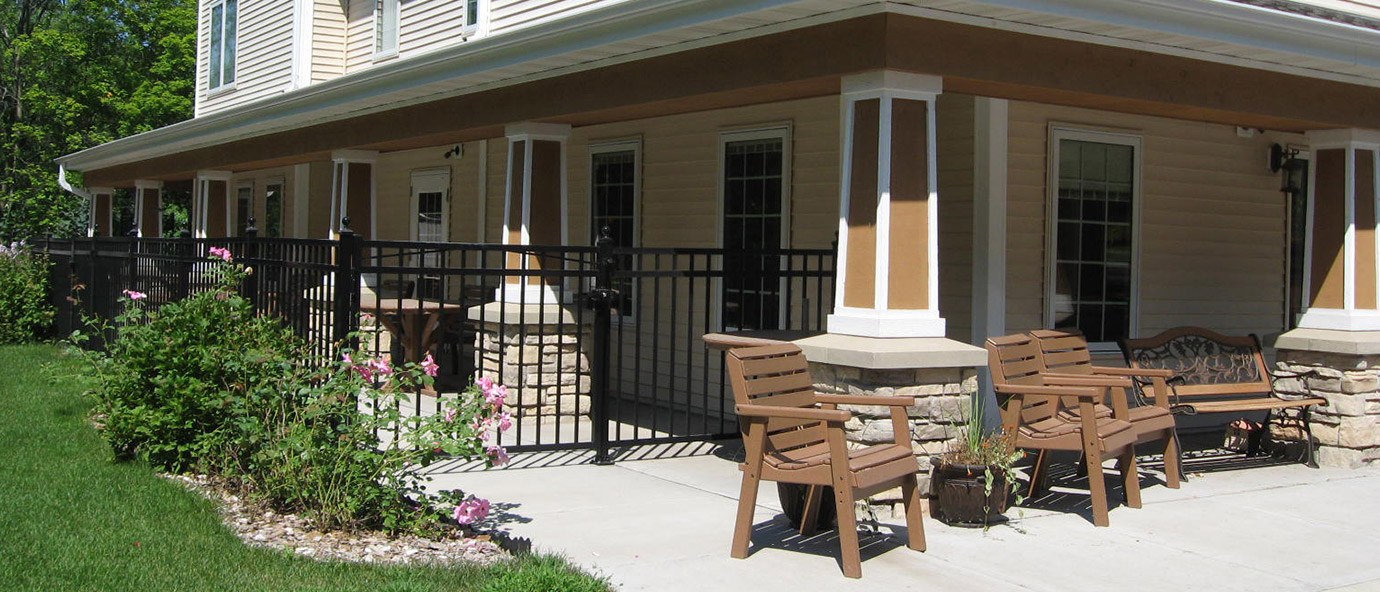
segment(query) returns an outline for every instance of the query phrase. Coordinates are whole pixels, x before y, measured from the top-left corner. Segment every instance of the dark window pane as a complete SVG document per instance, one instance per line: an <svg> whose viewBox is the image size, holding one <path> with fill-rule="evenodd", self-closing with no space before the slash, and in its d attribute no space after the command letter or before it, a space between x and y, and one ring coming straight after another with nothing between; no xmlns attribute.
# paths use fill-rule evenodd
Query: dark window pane
<svg viewBox="0 0 1380 592"><path fill-rule="evenodd" d="M1058 201L1058 212L1057 214L1060 219L1071 220L1078 219L1080 215L1080 203L1078 199L1064 197L1064 191L1061 191L1061 195Z"/></svg>
<svg viewBox="0 0 1380 592"><path fill-rule="evenodd" d="M1131 230L1129 226L1121 225L1107 225L1106 230L1106 256L1108 261L1129 263L1131 259Z"/></svg>
<svg viewBox="0 0 1380 592"><path fill-rule="evenodd" d="M1119 302L1130 303L1130 268L1126 266L1106 266L1106 300L1110 302Z"/></svg>
<svg viewBox="0 0 1380 592"><path fill-rule="evenodd" d="M1076 260L1079 255L1078 242L1079 240L1078 223L1060 222L1057 229L1057 246L1056 257L1060 260Z"/></svg>
<svg viewBox="0 0 1380 592"><path fill-rule="evenodd" d="M1080 290L1077 294L1076 301L1101 301L1104 296L1103 272L1104 266L1097 264L1083 263L1080 267Z"/></svg>
<svg viewBox="0 0 1380 592"><path fill-rule="evenodd" d="M1106 203L1102 192L1099 187L1091 192L1085 192L1085 198L1083 204L1082 220L1094 222L1102 222L1106 220Z"/></svg>
<svg viewBox="0 0 1380 592"><path fill-rule="evenodd" d="M1105 310L1105 320L1103 330L1103 341L1112 341L1129 337L1129 307L1124 305L1108 305Z"/></svg>
<svg viewBox="0 0 1380 592"><path fill-rule="evenodd" d="M1105 252L1104 226L1096 224L1084 224L1080 230L1081 234L1080 254L1083 261L1099 262L1104 260Z"/></svg>
<svg viewBox="0 0 1380 592"><path fill-rule="evenodd" d="M1081 304L1078 309L1079 321L1078 326L1083 330L1089 342L1099 342L1106 341L1103 332L1103 320L1102 316L1103 308L1101 305L1091 304Z"/></svg>

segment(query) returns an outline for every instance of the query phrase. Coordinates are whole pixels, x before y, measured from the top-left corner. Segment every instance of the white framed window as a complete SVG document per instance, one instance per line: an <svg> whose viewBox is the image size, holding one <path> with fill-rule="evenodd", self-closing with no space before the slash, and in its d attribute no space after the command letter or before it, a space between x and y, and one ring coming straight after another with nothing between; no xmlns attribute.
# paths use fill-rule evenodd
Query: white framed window
<svg viewBox="0 0 1380 592"><path fill-rule="evenodd" d="M418 241L431 242L447 242L449 223L450 168L446 167L415 170L411 172L411 238ZM419 278L416 295L425 298L440 298L443 294L443 278L439 275L422 274ZM423 253L415 263L424 268L439 268L444 265L443 254L435 251Z"/></svg>
<svg viewBox="0 0 1380 592"><path fill-rule="evenodd" d="M487 16L488 0L464 0L464 24L463 35L468 36L482 33L480 29L480 25Z"/></svg>
<svg viewBox="0 0 1380 592"><path fill-rule="evenodd" d="M594 144L589 147L590 166L589 170L590 178L589 196L590 202L590 237L596 241L603 228L608 226L614 247L630 248L638 245L640 233L641 140L631 140ZM627 322L635 322L638 285L634 278L617 278L612 285L620 296L613 306ZM633 269L638 263L633 255L620 257L619 265L620 269Z"/></svg>
<svg viewBox="0 0 1380 592"><path fill-rule="evenodd" d="M776 329L781 327L785 317L784 280L778 276L783 264L781 256L762 253L789 246L789 230L791 150L791 129L788 125L750 130L728 131L720 134L720 243L726 251L723 263L726 273L720 289L720 324L727 330Z"/></svg>
<svg viewBox="0 0 1380 592"><path fill-rule="evenodd" d="M1137 135L1053 126L1050 130L1049 143L1047 254L1046 273L1046 326L1056 328L1078 328L1096 350L1114 350L1118 339L1134 336L1138 331L1138 264L1141 188L1142 137Z"/></svg>
<svg viewBox="0 0 1380 592"><path fill-rule="evenodd" d="M267 181L265 185L264 202L264 216L259 225L262 230L261 236L275 238L283 236L283 203L284 181L280 178L274 178Z"/></svg>
<svg viewBox="0 0 1380 592"><path fill-rule="evenodd" d="M236 230L234 236L245 236L250 220L253 216L254 208L254 187L253 182L244 182L237 185L236 192L234 225Z"/></svg>
<svg viewBox="0 0 1380 592"><path fill-rule="evenodd" d="M236 77L237 27L237 10L238 0L222 0L213 4L210 9L210 36L208 78L208 89L213 90L233 88Z"/></svg>
<svg viewBox="0 0 1380 592"><path fill-rule="evenodd" d="M374 23L375 21L375 50L374 59L380 59L395 56L398 50L400 11L400 0L375 0Z"/></svg>

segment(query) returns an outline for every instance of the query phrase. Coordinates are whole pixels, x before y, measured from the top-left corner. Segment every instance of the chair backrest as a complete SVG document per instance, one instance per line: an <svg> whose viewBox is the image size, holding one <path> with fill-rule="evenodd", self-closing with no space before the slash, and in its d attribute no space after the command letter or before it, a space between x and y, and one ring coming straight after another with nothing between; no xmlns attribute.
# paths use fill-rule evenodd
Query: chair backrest
<svg viewBox="0 0 1380 592"><path fill-rule="evenodd" d="M985 344L989 360L989 368L994 385L1013 384L1011 385L1042 385L1044 381L1040 374L1042 370L1039 345L1032 336L1022 334L989 338ZM1052 417L1061 409L1060 397L1050 396L1026 396L1020 411L1022 422L1028 423ZM1009 420L1004 417L1004 422Z"/></svg>
<svg viewBox="0 0 1380 592"><path fill-rule="evenodd" d="M783 343L761 346L730 349L726 355L727 371L732 387L736 404L746 404L785 407L814 407L816 403L814 385L808 367L808 362L800 348L793 344ZM782 451L825 442L826 435L825 426L820 422L813 420L772 419L767 423L768 451ZM739 421L746 437L747 423Z"/></svg>
<svg viewBox="0 0 1380 592"><path fill-rule="evenodd" d="M1093 366L1088 344L1083 334L1077 329L1041 329L1029 333L1038 344L1043 368L1049 372L1069 374L1093 374Z"/></svg>
<svg viewBox="0 0 1380 592"><path fill-rule="evenodd" d="M1272 381L1264 360L1258 339L1254 336L1226 336L1206 329L1194 327L1178 327L1149 338L1121 340L1120 345L1128 365L1133 368L1170 369L1182 380L1174 389L1178 396L1194 396L1233 395L1272 392Z"/></svg>

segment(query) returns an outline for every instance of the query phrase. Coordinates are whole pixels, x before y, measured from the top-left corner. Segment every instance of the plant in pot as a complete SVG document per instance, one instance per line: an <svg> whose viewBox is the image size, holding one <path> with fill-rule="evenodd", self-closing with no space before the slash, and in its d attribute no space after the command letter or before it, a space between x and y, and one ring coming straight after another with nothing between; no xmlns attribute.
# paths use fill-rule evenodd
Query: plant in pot
<svg viewBox="0 0 1380 592"><path fill-rule="evenodd" d="M989 527L992 523L1006 520L1002 515L1010 505L1019 504L1023 498L1017 493L1012 500L1012 492L1019 476L1014 466L1024 455L1015 445L1015 433L1007 427L988 432L982 428L983 407L981 393L974 395L970 420L961 428L957 438L950 440L948 447L944 452L931 458L931 514L949 525Z"/></svg>

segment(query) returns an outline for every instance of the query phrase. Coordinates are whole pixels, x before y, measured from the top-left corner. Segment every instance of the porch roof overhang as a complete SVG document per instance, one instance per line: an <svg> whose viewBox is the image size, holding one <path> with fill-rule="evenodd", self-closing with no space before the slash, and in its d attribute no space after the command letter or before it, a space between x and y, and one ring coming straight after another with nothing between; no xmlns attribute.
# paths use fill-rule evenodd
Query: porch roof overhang
<svg viewBox="0 0 1380 592"><path fill-rule="evenodd" d="M343 148L404 149L501 135L501 125L529 118L583 124L839 92L839 75L886 67L943 75L948 90L1289 130L1347 126L1380 126L1380 31L1223 0L942 0L895 2L862 0L630 0L621 4L395 62L60 157L66 169L86 172L88 184L118 185L140 178L180 179L201 168L249 169L328 158L329 151Z"/></svg>

